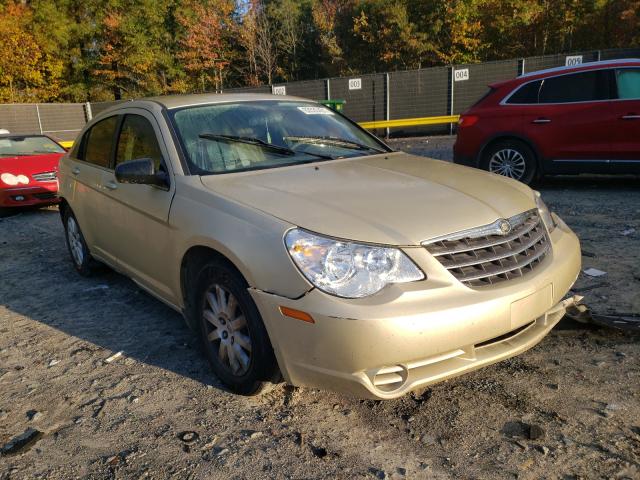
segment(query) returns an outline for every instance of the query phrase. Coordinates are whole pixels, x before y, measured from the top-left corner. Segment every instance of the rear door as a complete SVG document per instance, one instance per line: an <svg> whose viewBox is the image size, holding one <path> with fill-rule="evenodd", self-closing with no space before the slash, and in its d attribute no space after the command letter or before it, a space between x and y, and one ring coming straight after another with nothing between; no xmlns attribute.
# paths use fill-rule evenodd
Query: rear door
<svg viewBox="0 0 640 480"><path fill-rule="evenodd" d="M613 114L613 123L615 127L611 131L612 157L612 167L617 170L632 171L640 170L640 67L633 68L620 68L615 70L615 76L617 88L617 98L610 103Z"/></svg>
<svg viewBox="0 0 640 480"><path fill-rule="evenodd" d="M524 109L524 125L528 135L538 147L544 159L551 160L544 166L547 171L562 170L571 165L599 165L610 157L611 112L610 107L610 72L606 70L590 71L559 75L536 81L538 92L537 104Z"/></svg>
<svg viewBox="0 0 640 480"><path fill-rule="evenodd" d="M67 170L64 174L64 181L69 183L65 187L65 191L70 193L68 200L80 226L90 251L99 258L113 264L113 258L106 254L107 247L103 222L101 220L101 212L103 205L103 175L110 171L113 144L119 117L115 115L98 122L94 125L83 135L79 148L74 151L76 155L70 155L66 166Z"/></svg>
<svg viewBox="0 0 640 480"><path fill-rule="evenodd" d="M114 170L104 171L102 180L106 202L102 216L108 231L110 252L117 260L120 268L148 289L165 299L173 297L168 286L170 281L168 268L170 264L172 235L168 220L170 208L175 190L172 171L169 166L167 148L154 115L144 109L132 109L122 110L123 116L115 144L114 167L123 162L144 158L153 159L156 171L163 170L168 173L170 183L167 188L145 185L120 183L116 180Z"/></svg>

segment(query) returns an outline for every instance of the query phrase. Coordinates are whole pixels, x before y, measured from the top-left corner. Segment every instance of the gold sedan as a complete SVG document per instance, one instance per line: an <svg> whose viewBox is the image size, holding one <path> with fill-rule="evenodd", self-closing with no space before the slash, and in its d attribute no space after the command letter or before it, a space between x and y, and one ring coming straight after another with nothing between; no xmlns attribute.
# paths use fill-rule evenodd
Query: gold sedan
<svg viewBox="0 0 640 480"><path fill-rule="evenodd" d="M90 121L60 164L61 211L73 265L83 275L91 274L93 263L102 262L132 278L142 288L183 314L190 327L200 336L214 372L230 389L243 394L256 394L265 383L283 378L292 384L326 388L372 398L388 399L521 353L539 342L558 322L574 299L565 297L581 269L579 241L562 220L548 210L538 194L519 182L478 170L396 152L339 113L308 100L291 97L243 94L162 97L120 104Z"/></svg>

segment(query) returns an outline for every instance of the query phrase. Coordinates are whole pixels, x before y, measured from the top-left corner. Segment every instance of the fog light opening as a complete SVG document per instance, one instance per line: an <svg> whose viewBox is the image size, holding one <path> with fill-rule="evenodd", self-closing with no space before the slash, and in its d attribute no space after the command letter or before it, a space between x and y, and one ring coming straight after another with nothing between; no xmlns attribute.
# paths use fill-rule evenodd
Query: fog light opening
<svg viewBox="0 0 640 480"><path fill-rule="evenodd" d="M396 391L404 387L408 378L408 370L403 365L395 365L397 366L384 367L374 372L371 376L371 380L375 388L383 392L388 393Z"/></svg>

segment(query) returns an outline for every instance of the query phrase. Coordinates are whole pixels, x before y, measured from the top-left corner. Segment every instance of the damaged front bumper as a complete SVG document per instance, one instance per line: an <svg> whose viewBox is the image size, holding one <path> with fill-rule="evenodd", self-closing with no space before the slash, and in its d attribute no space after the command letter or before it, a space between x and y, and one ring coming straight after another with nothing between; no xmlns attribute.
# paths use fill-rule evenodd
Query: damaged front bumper
<svg viewBox="0 0 640 480"><path fill-rule="evenodd" d="M471 289L453 279L449 282L436 281L403 285L400 292L391 288L369 298L348 300L331 296L315 289L298 299L289 299L254 289L250 291L261 313L284 377L293 385L319 387L352 394L363 398L390 399L401 396L412 390L463 374L521 353L537 344L562 319L566 308L578 301L577 297L565 298L580 270L580 248L576 237L562 221L552 235L553 252L535 271L524 277L489 288ZM300 321L281 314L283 307L309 313L314 323Z"/></svg>

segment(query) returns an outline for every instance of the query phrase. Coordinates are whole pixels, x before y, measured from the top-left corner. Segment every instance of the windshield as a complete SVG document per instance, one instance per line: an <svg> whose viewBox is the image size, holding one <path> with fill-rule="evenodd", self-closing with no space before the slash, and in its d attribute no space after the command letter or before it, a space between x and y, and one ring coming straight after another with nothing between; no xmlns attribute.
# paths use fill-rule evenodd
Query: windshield
<svg viewBox="0 0 640 480"><path fill-rule="evenodd" d="M37 155L57 153L65 153L65 150L58 144L46 136L12 136L8 137L0 137L0 156L20 156Z"/></svg>
<svg viewBox="0 0 640 480"><path fill-rule="evenodd" d="M268 101L257 101L213 104L173 110L171 115L192 171L202 174L213 173L222 173L278 167L288 165L375 154L390 151L382 143L329 108L314 103L290 101Z"/></svg>

